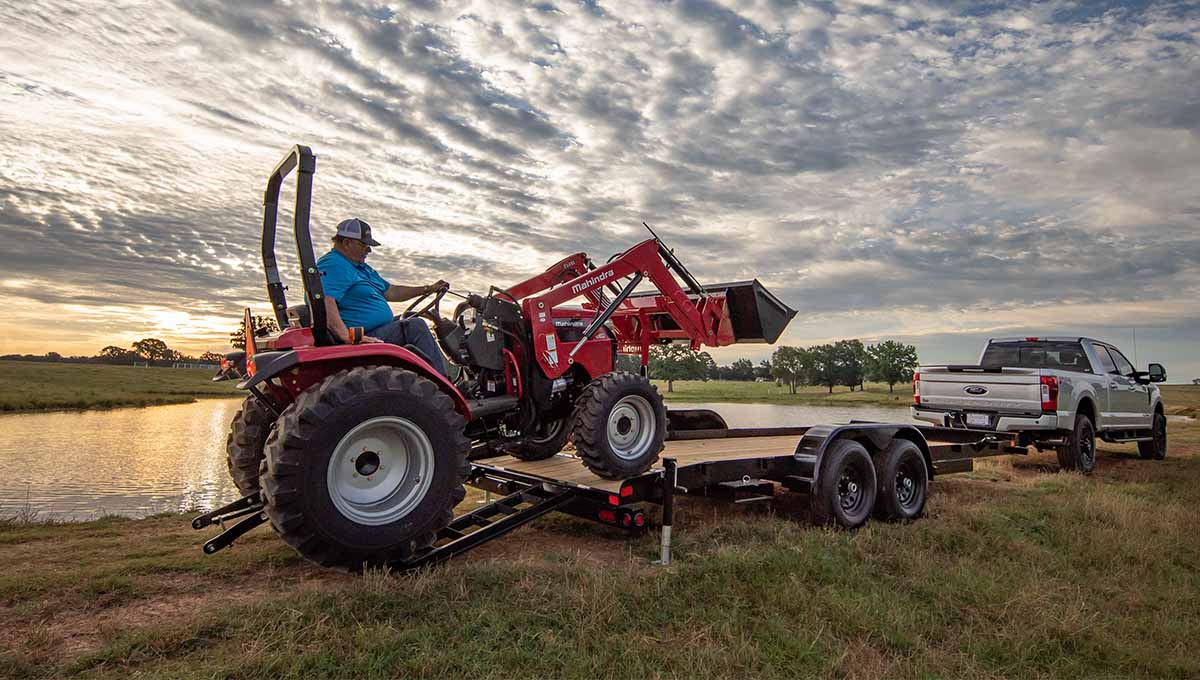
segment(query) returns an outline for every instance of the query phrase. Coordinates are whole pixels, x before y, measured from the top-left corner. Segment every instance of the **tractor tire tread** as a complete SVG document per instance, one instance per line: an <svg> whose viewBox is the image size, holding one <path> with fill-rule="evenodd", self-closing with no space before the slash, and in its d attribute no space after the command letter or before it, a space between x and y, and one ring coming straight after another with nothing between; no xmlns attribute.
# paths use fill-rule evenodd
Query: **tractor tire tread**
<svg viewBox="0 0 1200 680"><path fill-rule="evenodd" d="M259 403L255 397L249 395L234 416L226 442L227 464L229 473L240 493L247 495L260 489L259 473L261 463L264 458L264 448L274 420L271 412Z"/></svg>
<svg viewBox="0 0 1200 680"><path fill-rule="evenodd" d="M661 440L655 455L639 470L616 470L611 467L605 455L594 443L598 441L603 405L608 399L612 390L631 384L645 382L654 396L664 437L666 425L665 409L655 387L640 375L622 371L613 371L591 381L581 392L577 398L574 413L573 438L577 452L586 467L597 476L607 479L624 479L641 474L652 467L662 449Z"/></svg>

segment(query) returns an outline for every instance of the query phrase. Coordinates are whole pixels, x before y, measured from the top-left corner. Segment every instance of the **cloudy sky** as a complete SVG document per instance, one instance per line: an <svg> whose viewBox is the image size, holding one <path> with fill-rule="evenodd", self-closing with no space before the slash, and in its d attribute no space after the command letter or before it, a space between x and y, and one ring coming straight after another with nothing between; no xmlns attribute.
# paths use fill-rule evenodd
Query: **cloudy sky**
<svg viewBox="0 0 1200 680"><path fill-rule="evenodd" d="M925 362L973 360L987 335L1082 333L1112 339L1130 353L1136 328L1139 361L1162 360L1175 380L1200 376L1200 9L1189 3L1049 2L1044 3L695 1L423 2L6 2L0 8L0 316L0 352L90 353L153 335L187 351L220 349L245 305L267 313L258 248L261 195L267 173L290 145L304 142L317 152L313 239L324 245L338 220L355 214L371 221L383 243L369 261L394 282L451 281L458 290L511 284L578 250L602 260L644 238L643 219L658 228L702 282L757 277L799 312L782 342L803 345L847 337L915 342ZM770 354L767 346L744 346L713 352L719 362Z"/></svg>

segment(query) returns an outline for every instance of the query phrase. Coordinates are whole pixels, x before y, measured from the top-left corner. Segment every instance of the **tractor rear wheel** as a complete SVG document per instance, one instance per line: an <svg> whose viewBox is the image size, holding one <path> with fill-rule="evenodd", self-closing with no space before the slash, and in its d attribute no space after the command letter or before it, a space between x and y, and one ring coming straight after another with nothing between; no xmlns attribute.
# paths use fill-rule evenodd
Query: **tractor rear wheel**
<svg viewBox="0 0 1200 680"><path fill-rule="evenodd" d="M264 446L275 418L273 413L262 405L255 397L249 396L244 401L241 408L234 416L227 439L227 463L230 475L239 491L245 496L259 490L259 477L260 465L264 457Z"/></svg>
<svg viewBox="0 0 1200 680"><path fill-rule="evenodd" d="M571 417L563 417L546 423L538 423L528 438L518 447L512 450L511 454L516 458L529 461L546 459L558 453L565 445L571 433Z"/></svg>
<svg viewBox="0 0 1200 680"><path fill-rule="evenodd" d="M624 479L644 473L656 462L663 447L666 431L666 412L661 396L646 377L626 372L611 372L592 381L583 391L576 402L573 434L575 446L586 467L598 476L610 479Z"/></svg>
<svg viewBox="0 0 1200 680"><path fill-rule="evenodd" d="M301 555L324 566L358 569L404 560L433 542L436 532L452 521L452 510L465 496L463 482L470 470L467 458L469 443L463 434L465 424L450 398L432 382L408 370L383 366L347 369L306 390L282 416L266 443L266 468L262 480L265 507L274 529Z"/></svg>

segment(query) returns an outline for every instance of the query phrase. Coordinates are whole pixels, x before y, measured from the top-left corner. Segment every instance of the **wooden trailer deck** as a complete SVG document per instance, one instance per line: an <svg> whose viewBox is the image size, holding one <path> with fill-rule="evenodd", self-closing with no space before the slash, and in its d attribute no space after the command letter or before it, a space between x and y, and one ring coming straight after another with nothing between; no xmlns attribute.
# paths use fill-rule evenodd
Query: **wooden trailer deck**
<svg viewBox="0 0 1200 680"><path fill-rule="evenodd" d="M658 463L645 474L652 475L662 471L662 458L675 458L679 466L720 461L793 455L800 435L788 435L667 441ZM622 480L609 480L596 476L584 466L580 458L569 453L560 453L550 458L537 461L525 461L509 456L483 459L475 462L488 466L531 476L555 483L564 483L617 493L622 484Z"/></svg>

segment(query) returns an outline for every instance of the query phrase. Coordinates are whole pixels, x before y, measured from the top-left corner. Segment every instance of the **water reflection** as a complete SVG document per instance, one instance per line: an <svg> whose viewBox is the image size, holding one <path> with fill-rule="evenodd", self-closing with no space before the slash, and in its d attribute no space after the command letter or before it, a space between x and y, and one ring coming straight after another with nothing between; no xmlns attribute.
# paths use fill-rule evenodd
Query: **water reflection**
<svg viewBox="0 0 1200 680"><path fill-rule="evenodd" d="M224 447L228 426L241 401L221 399L178 405L79 412L0 415L0 514L7 515L27 510L49 519L85 519L107 514L141 517L160 512L214 507L240 497L227 472Z"/></svg>
<svg viewBox="0 0 1200 680"><path fill-rule="evenodd" d="M229 425L241 400L203 400L192 404L99 411L1 415L0 420L0 516L29 510L44 518L86 519L108 514L141 517L160 512L215 507L240 497L228 474L224 447ZM841 422L853 419L909 422L907 407L777 405L773 404L676 404L676 408L712 408L724 416L731 427L754 427Z"/></svg>

